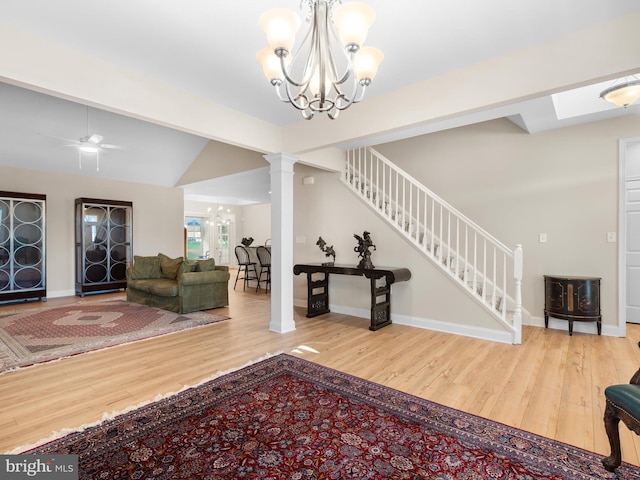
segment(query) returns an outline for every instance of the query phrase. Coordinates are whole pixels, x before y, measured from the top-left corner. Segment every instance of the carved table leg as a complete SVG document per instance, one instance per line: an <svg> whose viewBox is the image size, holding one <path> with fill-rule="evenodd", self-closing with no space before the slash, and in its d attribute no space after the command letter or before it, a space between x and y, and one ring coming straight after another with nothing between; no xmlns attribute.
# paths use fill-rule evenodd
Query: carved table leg
<svg viewBox="0 0 640 480"><path fill-rule="evenodd" d="M601 460L606 470L613 472L621 463L621 450L619 434L619 423L620 419L616 410L611 404L607 402L604 417L604 422L607 435L609 440L611 451L611 455Z"/></svg>

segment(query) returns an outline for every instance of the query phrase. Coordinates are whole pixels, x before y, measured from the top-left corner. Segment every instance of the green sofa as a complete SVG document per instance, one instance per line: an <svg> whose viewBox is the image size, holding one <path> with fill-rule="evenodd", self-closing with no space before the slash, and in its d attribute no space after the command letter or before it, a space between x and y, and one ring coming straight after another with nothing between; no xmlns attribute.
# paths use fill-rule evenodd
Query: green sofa
<svg viewBox="0 0 640 480"><path fill-rule="evenodd" d="M184 260L180 257L174 259L160 253L156 256L134 256L134 263L127 269L127 300L133 302L142 304L178 313L185 313L222 307L228 305L228 290L229 274L228 267L215 265L214 259L196 260Z"/></svg>

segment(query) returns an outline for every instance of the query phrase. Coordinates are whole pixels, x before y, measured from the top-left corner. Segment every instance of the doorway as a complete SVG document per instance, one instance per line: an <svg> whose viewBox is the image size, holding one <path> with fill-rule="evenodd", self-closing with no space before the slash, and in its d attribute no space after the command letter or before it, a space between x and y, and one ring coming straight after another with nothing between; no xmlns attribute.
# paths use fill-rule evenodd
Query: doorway
<svg viewBox="0 0 640 480"><path fill-rule="evenodd" d="M620 176L619 193L619 324L619 335L623 337L626 333L626 323L640 323L640 137L620 140L619 167Z"/></svg>

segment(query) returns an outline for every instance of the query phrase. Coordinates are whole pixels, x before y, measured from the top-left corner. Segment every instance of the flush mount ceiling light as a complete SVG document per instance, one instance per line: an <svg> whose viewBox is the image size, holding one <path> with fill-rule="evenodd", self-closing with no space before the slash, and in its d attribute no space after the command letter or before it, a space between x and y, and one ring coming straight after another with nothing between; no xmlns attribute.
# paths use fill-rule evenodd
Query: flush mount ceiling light
<svg viewBox="0 0 640 480"><path fill-rule="evenodd" d="M308 10L306 18L309 28L296 50L292 52L301 22L297 13L287 9L273 9L262 14L259 22L266 35L269 46L259 51L257 57L265 75L274 87L280 100L290 103L302 113L303 118L310 119L317 113L325 113L334 120L341 111L362 100L366 87L370 85L383 58L383 54L379 49L363 45L369 29L375 19L375 11L364 2L348 2L343 4L340 0L302 0L300 5Z"/></svg>
<svg viewBox="0 0 640 480"><path fill-rule="evenodd" d="M618 106L625 107L634 103L640 99L640 80L634 76L628 76L618 80L610 87L601 92L600 97Z"/></svg>

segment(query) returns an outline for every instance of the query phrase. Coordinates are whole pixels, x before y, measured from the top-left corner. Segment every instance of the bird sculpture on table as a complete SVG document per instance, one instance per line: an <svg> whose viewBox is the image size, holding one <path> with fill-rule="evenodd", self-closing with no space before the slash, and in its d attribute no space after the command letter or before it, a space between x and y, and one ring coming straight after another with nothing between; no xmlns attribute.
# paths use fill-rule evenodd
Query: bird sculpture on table
<svg viewBox="0 0 640 480"><path fill-rule="evenodd" d="M327 242L320 236L315 244L319 246L320 250L324 252L326 257L331 256L334 260L330 262L326 262L321 265L326 266L332 266L335 264L335 260L336 254L333 245L327 247Z"/></svg>

